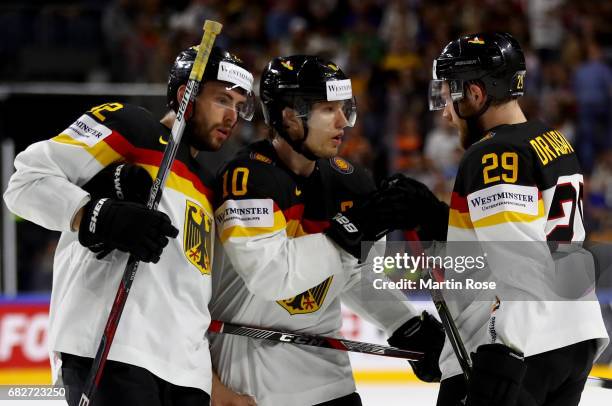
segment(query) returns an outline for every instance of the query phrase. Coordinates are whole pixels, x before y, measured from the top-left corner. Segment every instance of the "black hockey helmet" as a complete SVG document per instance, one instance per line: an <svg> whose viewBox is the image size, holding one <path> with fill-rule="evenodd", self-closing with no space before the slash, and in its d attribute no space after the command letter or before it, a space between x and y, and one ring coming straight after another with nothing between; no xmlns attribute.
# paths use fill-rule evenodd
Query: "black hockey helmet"
<svg viewBox="0 0 612 406"><path fill-rule="evenodd" d="M310 111L314 103L324 101L344 101L343 110L349 126L353 127L356 120L356 104L352 92L351 81L335 63L323 59L317 56L303 55L296 55L284 57L278 57L269 62L262 74L260 85L260 97L264 118L267 125L273 128L297 151L304 155L303 144L307 136L308 127L307 123ZM282 112L285 106L295 110L304 123L305 134L303 139L299 141L291 140L284 130Z"/></svg>
<svg viewBox="0 0 612 406"><path fill-rule="evenodd" d="M247 96L247 101L238 112L242 118L248 120L252 119L254 111L253 76L247 69L243 61L235 55L219 47L215 46L211 50L202 79L202 83L209 81L220 81L229 83L228 89L233 89L240 88L242 93ZM167 92L167 106L175 111L179 110L176 98L179 87L187 83L190 73L198 52L198 46L193 46L179 53L170 70L168 79Z"/></svg>
<svg viewBox="0 0 612 406"><path fill-rule="evenodd" d="M526 71L524 54L517 40L508 33L480 33L461 37L449 43L433 63L433 79L430 84L429 101L430 110L438 110L445 107L449 99L456 103L464 97L464 84L471 81L479 81L484 87L490 101L501 101L516 97L522 96L524 92L524 78Z"/></svg>

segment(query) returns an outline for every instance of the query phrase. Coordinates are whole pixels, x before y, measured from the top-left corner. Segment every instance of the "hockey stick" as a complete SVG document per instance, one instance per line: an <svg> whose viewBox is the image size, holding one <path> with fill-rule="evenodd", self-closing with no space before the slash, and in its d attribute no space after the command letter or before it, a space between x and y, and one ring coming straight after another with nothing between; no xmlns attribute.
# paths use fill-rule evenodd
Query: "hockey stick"
<svg viewBox="0 0 612 406"><path fill-rule="evenodd" d="M394 347L369 343L348 340L319 335L282 331L259 327L253 327L224 322L217 320L213 320L210 325L209 332L242 336L258 339L262 339L280 342L312 346L350 352L355 352L381 356L391 357L415 361L421 360L425 355L421 352L404 350Z"/></svg>
<svg viewBox="0 0 612 406"><path fill-rule="evenodd" d="M446 303L440 290L433 287L433 284L430 293L431 297L450 343L461 367L466 383L469 382L472 367L471 360L464 345L458 330ZM410 239L409 244L414 251L421 253L424 251L417 233L414 231L407 231L406 234L407 239ZM439 282L436 278L433 270L427 270L428 277L433 280Z"/></svg>
<svg viewBox="0 0 612 406"><path fill-rule="evenodd" d="M203 74L216 37L221 32L222 24L207 19L203 27L204 33L187 83L186 89L180 104L176 118L171 131L171 135L166 146L156 178L151 188L147 208L156 209L161 199L163 188L175 157L186 125L186 121L190 118ZM140 262L130 255L114 300L90 371L83 392L79 401L79 406L86 406L93 404L93 400L101 379L110 348L135 275Z"/></svg>
<svg viewBox="0 0 612 406"><path fill-rule="evenodd" d="M471 360L466 350L455 323L440 290L433 287L430 290L430 294L450 343L461 367L466 382L469 382L471 374L472 365ZM434 270L427 270L429 277L435 281L439 282L435 277Z"/></svg>

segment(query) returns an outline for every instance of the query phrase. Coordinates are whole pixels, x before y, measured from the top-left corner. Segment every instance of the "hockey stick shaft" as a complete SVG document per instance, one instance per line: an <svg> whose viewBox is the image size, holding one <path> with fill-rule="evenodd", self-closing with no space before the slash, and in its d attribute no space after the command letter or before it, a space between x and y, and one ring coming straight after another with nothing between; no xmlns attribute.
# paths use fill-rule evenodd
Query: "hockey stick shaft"
<svg viewBox="0 0 612 406"><path fill-rule="evenodd" d="M220 33L222 25L214 21L207 20L204 25L204 33L187 83L185 92L179 107L176 118L171 131L171 136L166 147L154 182L151 189L147 205L148 209L156 209L162 197L162 191L174 160L186 125L186 121L190 118L205 68L216 37ZM139 263L134 257L130 255L121 280L96 353L92 366L85 384L84 390L79 401L79 406L87 406L93 403L95 394L100 382L111 345L134 279Z"/></svg>
<svg viewBox="0 0 612 406"><path fill-rule="evenodd" d="M213 320L210 325L209 332L234 335L279 342L312 346L350 352L354 352L382 356L405 359L412 361L420 361L425 355L421 352L404 350L394 347L369 343L355 341L319 335L282 331L259 327L253 327Z"/></svg>
<svg viewBox="0 0 612 406"><path fill-rule="evenodd" d="M440 290L433 287L430 290L430 294L447 336L460 365L466 382L469 382L472 368L471 359L465 348L463 341L455 324L451 314ZM417 233L414 231L407 231L406 236L412 249L419 254L424 252L423 248ZM432 280L436 281L434 270L428 270L429 276Z"/></svg>

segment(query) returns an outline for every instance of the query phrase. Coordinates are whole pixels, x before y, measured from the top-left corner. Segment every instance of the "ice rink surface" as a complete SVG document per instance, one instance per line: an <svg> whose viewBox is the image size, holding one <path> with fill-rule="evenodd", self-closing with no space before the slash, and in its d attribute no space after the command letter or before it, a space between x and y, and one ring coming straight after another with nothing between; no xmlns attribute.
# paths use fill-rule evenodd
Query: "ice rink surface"
<svg viewBox="0 0 612 406"><path fill-rule="evenodd" d="M358 385L358 390L362 398L364 406L435 406L437 391L437 385L415 384L407 385ZM612 390L597 388L591 388L587 387L583 394L580 406L603 406L612 405Z"/></svg>

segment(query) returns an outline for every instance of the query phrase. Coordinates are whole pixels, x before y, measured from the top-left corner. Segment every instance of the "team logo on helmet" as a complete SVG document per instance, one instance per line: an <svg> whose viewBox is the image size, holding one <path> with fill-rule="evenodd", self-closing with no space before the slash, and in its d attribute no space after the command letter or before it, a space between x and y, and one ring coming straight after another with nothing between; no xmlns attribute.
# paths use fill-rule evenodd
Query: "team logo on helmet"
<svg viewBox="0 0 612 406"><path fill-rule="evenodd" d="M185 255L189 262L195 266L203 275L209 275L211 272L211 267L212 243L211 239L212 229L212 218L206 213L202 207L191 201L187 200L186 204L185 219L183 248Z"/></svg>
<svg viewBox="0 0 612 406"><path fill-rule="evenodd" d="M335 71L338 71L339 69L340 68L336 65L332 63L328 64L327 66L330 68Z"/></svg>
<svg viewBox="0 0 612 406"><path fill-rule="evenodd" d="M320 309L324 302L325 298L333 279L333 275L320 284L292 298L278 301L276 302L292 315L313 313Z"/></svg>
<svg viewBox="0 0 612 406"><path fill-rule="evenodd" d="M475 36L475 37L469 40L468 39L468 43L481 45L485 44L485 41L477 36Z"/></svg>
<svg viewBox="0 0 612 406"><path fill-rule="evenodd" d="M282 60L281 65L287 69L292 71L294 68L291 62L292 61L286 60L288 61L283 61Z"/></svg>
<svg viewBox="0 0 612 406"><path fill-rule="evenodd" d="M333 168L337 171L343 174L349 174L353 172L354 168L352 164L342 158L338 157L334 157L329 160L332 167Z"/></svg>

